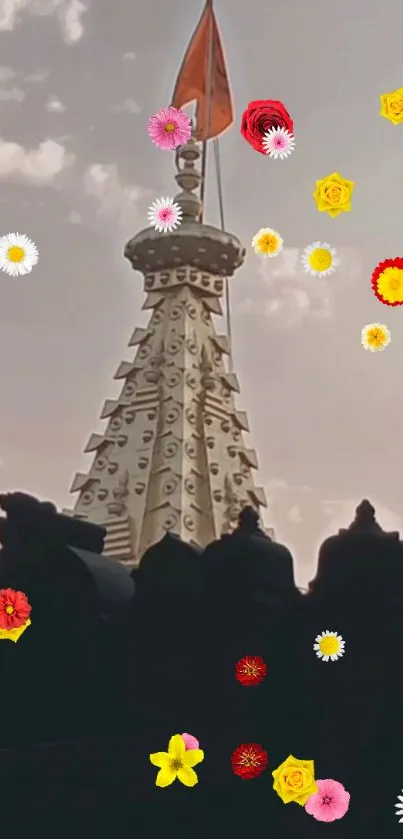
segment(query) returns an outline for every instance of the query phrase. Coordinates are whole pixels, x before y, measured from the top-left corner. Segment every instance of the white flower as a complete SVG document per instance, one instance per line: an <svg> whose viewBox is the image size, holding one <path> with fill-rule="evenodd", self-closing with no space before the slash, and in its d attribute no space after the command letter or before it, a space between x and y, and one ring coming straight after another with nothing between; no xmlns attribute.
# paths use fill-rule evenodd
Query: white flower
<svg viewBox="0 0 403 839"><path fill-rule="evenodd" d="M36 246L27 236L17 233L10 233L0 238L0 269L12 276L24 275L30 273L38 261L38 251Z"/></svg>
<svg viewBox="0 0 403 839"><path fill-rule="evenodd" d="M316 637L313 648L316 652L317 657L322 658L324 662L328 662L329 660L334 661L343 655L345 651L345 643L341 636L335 632L326 630Z"/></svg>
<svg viewBox="0 0 403 839"><path fill-rule="evenodd" d="M181 207L171 198L162 198L156 200L150 207L148 213L148 219L150 223L157 231L166 233L175 230L181 224L183 213Z"/></svg>
<svg viewBox="0 0 403 839"><path fill-rule="evenodd" d="M265 152L273 159L284 159L291 154L295 147L295 137L286 129L278 127L269 130L263 137L262 142L262 146Z"/></svg>
<svg viewBox="0 0 403 839"><path fill-rule="evenodd" d="M283 240L279 233L270 228L261 228L255 235L252 240L252 246L256 254L266 257L276 257L281 251L283 247Z"/></svg>
<svg viewBox="0 0 403 839"><path fill-rule="evenodd" d="M398 817L401 816L401 818L399 818L399 823L403 823L403 795L398 795L398 800L396 804L395 803L395 808L397 808L396 816Z"/></svg>
<svg viewBox="0 0 403 839"><path fill-rule="evenodd" d="M390 343L391 339L391 335L390 331L386 325L377 323L373 323L363 327L361 334L361 343L365 349L371 352L383 351Z"/></svg>
<svg viewBox="0 0 403 839"><path fill-rule="evenodd" d="M336 250L327 243L322 243L318 241L306 247L302 254L301 259L305 272L309 272L313 276L326 276L334 272L336 267L339 263L337 257Z"/></svg>

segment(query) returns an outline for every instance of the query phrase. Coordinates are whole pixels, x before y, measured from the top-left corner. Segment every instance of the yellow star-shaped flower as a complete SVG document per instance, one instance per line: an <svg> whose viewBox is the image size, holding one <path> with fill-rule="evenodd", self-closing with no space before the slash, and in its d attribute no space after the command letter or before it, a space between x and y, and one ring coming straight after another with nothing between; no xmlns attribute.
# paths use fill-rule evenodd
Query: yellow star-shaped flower
<svg viewBox="0 0 403 839"><path fill-rule="evenodd" d="M392 124L397 125L403 123L403 87L392 92L380 95L381 106L380 115L389 120Z"/></svg>
<svg viewBox="0 0 403 839"><path fill-rule="evenodd" d="M152 764L160 769L155 782L156 786L161 787L166 787L172 784L176 778L185 786L192 787L198 783L198 779L193 767L203 761L204 757L204 752L199 749L194 749L186 750L185 744L180 734L176 734L169 739L168 752L161 752L150 754L149 758Z"/></svg>
<svg viewBox="0 0 403 839"><path fill-rule="evenodd" d="M15 643L18 641L21 636L25 631L31 624L31 620L28 620L26 623L19 627L8 630L0 629L0 640L4 639L9 640Z"/></svg>
<svg viewBox="0 0 403 839"><path fill-rule="evenodd" d="M351 211L351 198L355 182L343 179L339 173L335 172L323 179L316 182L316 189L313 195L316 201L317 209L321 212L327 212L332 218L343 212L347 212Z"/></svg>

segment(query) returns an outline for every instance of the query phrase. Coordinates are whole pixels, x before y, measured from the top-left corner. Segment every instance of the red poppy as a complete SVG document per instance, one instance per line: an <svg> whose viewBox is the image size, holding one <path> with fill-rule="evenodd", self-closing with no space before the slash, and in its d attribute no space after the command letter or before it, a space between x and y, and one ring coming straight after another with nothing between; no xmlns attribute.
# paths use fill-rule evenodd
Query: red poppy
<svg viewBox="0 0 403 839"><path fill-rule="evenodd" d="M267 667L263 659L259 656L247 656L238 661L235 670L237 680L244 686L255 686L264 680L267 674Z"/></svg>
<svg viewBox="0 0 403 839"><path fill-rule="evenodd" d="M26 596L23 592L9 588L0 590L0 628L6 630L14 629L22 626L28 621L31 611L31 607Z"/></svg>
<svg viewBox="0 0 403 839"><path fill-rule="evenodd" d="M260 744L252 743L247 744L241 744L232 754L231 760L233 772L243 780L252 779L261 775L266 768L268 763L267 752L263 750Z"/></svg>

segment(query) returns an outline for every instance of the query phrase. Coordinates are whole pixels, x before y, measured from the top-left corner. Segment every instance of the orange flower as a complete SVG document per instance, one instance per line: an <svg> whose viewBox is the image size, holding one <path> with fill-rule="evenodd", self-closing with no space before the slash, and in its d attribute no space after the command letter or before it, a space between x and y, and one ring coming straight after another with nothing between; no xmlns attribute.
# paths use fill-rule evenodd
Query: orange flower
<svg viewBox="0 0 403 839"><path fill-rule="evenodd" d="M263 681L267 674L267 667L263 659L259 656L247 656L238 661L236 667L236 679L244 686L254 686Z"/></svg>
<svg viewBox="0 0 403 839"><path fill-rule="evenodd" d="M260 744L252 743L247 744L241 744L233 753L231 759L233 772L243 780L252 779L261 775L268 765L267 752L263 750Z"/></svg>
<svg viewBox="0 0 403 839"><path fill-rule="evenodd" d="M22 626L27 623L31 612L31 607L26 596L23 592L9 588L0 590L0 629L8 630L15 629Z"/></svg>

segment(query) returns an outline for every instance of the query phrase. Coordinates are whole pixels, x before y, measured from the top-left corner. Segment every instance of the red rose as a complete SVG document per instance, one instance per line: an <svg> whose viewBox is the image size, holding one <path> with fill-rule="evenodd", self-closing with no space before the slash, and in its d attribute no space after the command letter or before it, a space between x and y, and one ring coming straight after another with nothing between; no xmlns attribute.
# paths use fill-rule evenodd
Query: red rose
<svg viewBox="0 0 403 839"><path fill-rule="evenodd" d="M262 146L262 139L267 132L274 128L283 128L293 134L293 121L282 103L274 100L257 100L249 103L247 108L243 114L241 124L241 133L247 142L257 151L263 154L266 154Z"/></svg>
<svg viewBox="0 0 403 839"><path fill-rule="evenodd" d="M31 611L31 607L26 596L23 592L17 591L10 588L0 590L0 629L9 630L23 626L28 621Z"/></svg>
<svg viewBox="0 0 403 839"><path fill-rule="evenodd" d="M241 744L233 753L231 758L232 768L234 773L244 780L252 779L261 775L268 765L267 752L263 750L260 744L252 743L247 744Z"/></svg>
<svg viewBox="0 0 403 839"><path fill-rule="evenodd" d="M267 667L263 659L259 656L247 656L237 662L236 669L236 679L244 686L254 686L263 681L267 674Z"/></svg>

